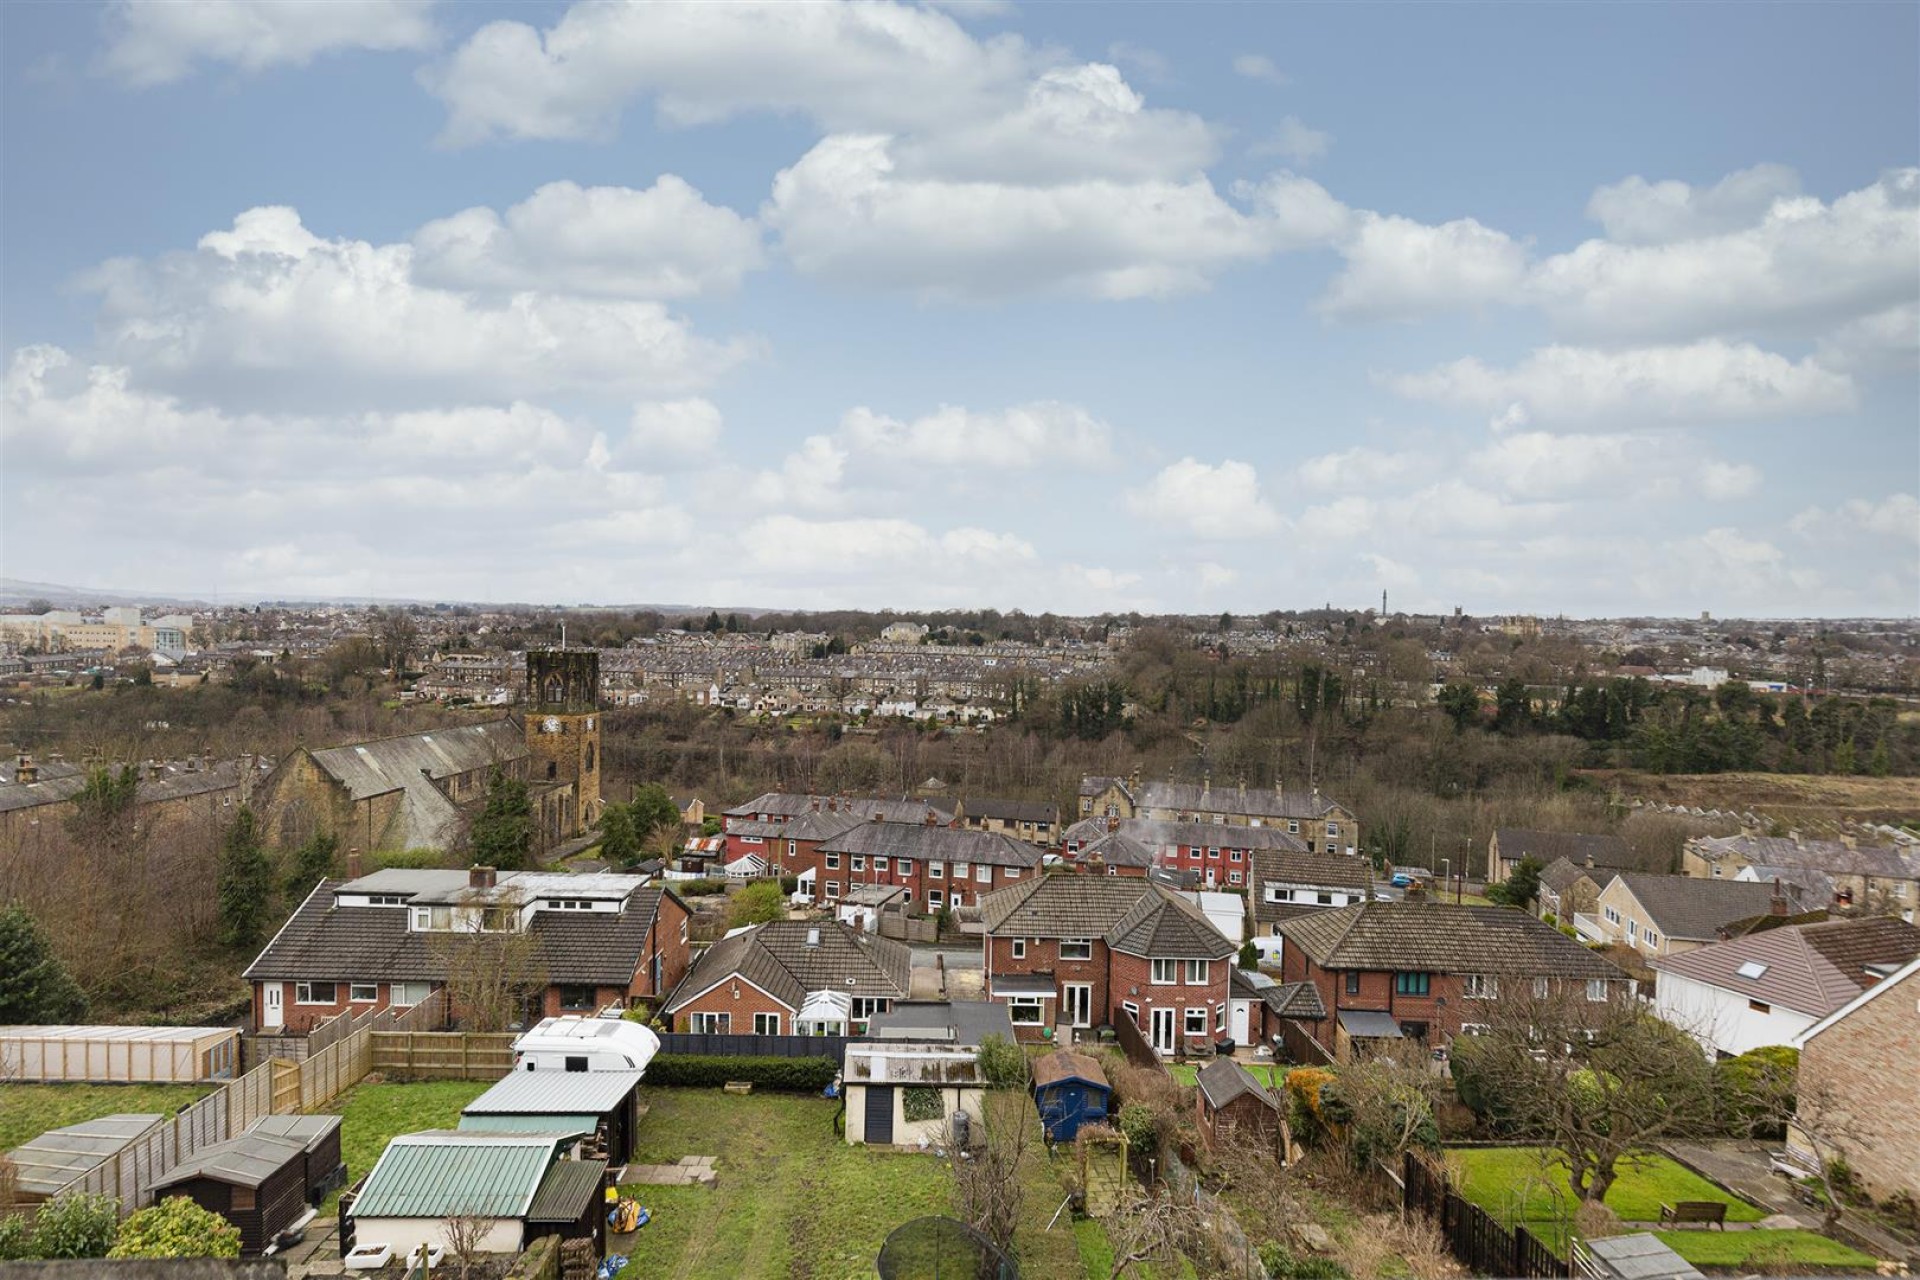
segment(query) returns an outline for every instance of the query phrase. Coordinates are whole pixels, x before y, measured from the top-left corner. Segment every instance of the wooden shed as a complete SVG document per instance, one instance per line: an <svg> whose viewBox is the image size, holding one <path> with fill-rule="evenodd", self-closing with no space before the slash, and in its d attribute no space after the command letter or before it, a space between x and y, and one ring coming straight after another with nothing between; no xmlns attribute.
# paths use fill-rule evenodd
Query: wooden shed
<svg viewBox="0 0 1920 1280"><path fill-rule="evenodd" d="M16 1196L25 1204L48 1200L72 1182L94 1171L155 1127L164 1117L158 1113L118 1113L50 1130L6 1153L17 1174Z"/></svg>
<svg viewBox="0 0 1920 1280"><path fill-rule="evenodd" d="M1032 1070L1035 1101L1049 1140L1057 1142L1071 1142L1082 1125L1103 1123L1107 1116L1111 1088L1099 1063L1091 1057L1066 1050L1060 1050L1035 1060Z"/></svg>
<svg viewBox="0 0 1920 1280"><path fill-rule="evenodd" d="M346 1174L341 1145L341 1116L286 1114L264 1116L248 1127L247 1133L296 1141L304 1144L303 1177L308 1202L318 1206L334 1188L344 1184Z"/></svg>
<svg viewBox="0 0 1920 1280"><path fill-rule="evenodd" d="M570 1072L538 1071L510 1073L464 1108L458 1127L463 1131L579 1133L585 1141L585 1154L617 1165L629 1162L638 1133L638 1087L644 1073L635 1070Z"/></svg>
<svg viewBox="0 0 1920 1280"><path fill-rule="evenodd" d="M234 1078L239 1062L239 1032L226 1027L175 1027L48 1025L0 1025L0 1078L17 1082L160 1083L189 1083Z"/></svg>
<svg viewBox="0 0 1920 1280"><path fill-rule="evenodd" d="M1228 1057L1218 1057L1198 1072L1196 1082L1196 1114L1200 1128L1210 1142L1219 1140L1230 1130L1261 1135L1264 1140L1278 1142L1282 1119L1279 1099L1237 1062Z"/></svg>
<svg viewBox="0 0 1920 1280"><path fill-rule="evenodd" d="M306 1144L298 1139L248 1132L236 1138L201 1148L153 1183L155 1200L185 1194L201 1207L216 1212L240 1229L242 1253L262 1254L280 1233L297 1224L307 1212Z"/></svg>

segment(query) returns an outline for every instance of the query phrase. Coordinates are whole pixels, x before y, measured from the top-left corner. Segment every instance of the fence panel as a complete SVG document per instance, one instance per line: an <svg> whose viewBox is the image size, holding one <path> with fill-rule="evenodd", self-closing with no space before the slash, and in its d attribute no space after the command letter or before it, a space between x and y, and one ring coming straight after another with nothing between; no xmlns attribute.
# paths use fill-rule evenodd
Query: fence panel
<svg viewBox="0 0 1920 1280"><path fill-rule="evenodd" d="M1523 1280L1555 1280L1572 1274L1568 1261L1557 1256L1521 1225L1510 1231L1480 1207L1454 1193L1445 1170L1409 1151L1403 1163L1403 1208L1429 1218L1444 1235L1456 1260L1479 1274L1519 1277Z"/></svg>
<svg viewBox="0 0 1920 1280"><path fill-rule="evenodd" d="M1113 1021L1117 1041L1128 1059L1136 1065L1164 1070L1164 1065L1159 1056L1148 1043L1143 1032L1131 1017L1123 1016Z"/></svg>
<svg viewBox="0 0 1920 1280"><path fill-rule="evenodd" d="M710 1056L768 1056L793 1058L828 1057L843 1065L845 1048L850 1043L864 1043L866 1037L684 1033L661 1034L661 1053Z"/></svg>
<svg viewBox="0 0 1920 1280"><path fill-rule="evenodd" d="M429 1079L495 1080L511 1072L513 1065L513 1044L517 1037L510 1033L402 1032L377 1031L371 1034L370 1049L372 1069L387 1073Z"/></svg>

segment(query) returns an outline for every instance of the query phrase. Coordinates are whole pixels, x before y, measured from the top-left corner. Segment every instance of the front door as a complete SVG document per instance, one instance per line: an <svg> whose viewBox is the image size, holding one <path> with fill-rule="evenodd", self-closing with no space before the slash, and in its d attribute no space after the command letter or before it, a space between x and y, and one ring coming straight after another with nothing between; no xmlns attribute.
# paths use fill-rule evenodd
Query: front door
<svg viewBox="0 0 1920 1280"><path fill-rule="evenodd" d="M1251 1043L1249 1034L1251 1005L1249 1001L1235 1000L1230 1004L1230 1036L1238 1044L1243 1045Z"/></svg>
<svg viewBox="0 0 1920 1280"><path fill-rule="evenodd" d="M1086 1028L1091 1026L1091 984L1070 984L1063 984L1062 1013L1068 1025L1075 1028Z"/></svg>
<svg viewBox="0 0 1920 1280"><path fill-rule="evenodd" d="M1156 1050L1164 1054L1172 1054L1176 1046L1176 1027L1178 1013L1177 1009L1156 1007L1150 1011L1151 1017L1151 1043Z"/></svg>
<svg viewBox="0 0 1920 1280"><path fill-rule="evenodd" d="M263 1029L272 1030L280 1029L284 1024L284 1012L283 1008L284 984L276 982L263 985L263 1000L262 1023Z"/></svg>
<svg viewBox="0 0 1920 1280"><path fill-rule="evenodd" d="M864 1119L865 1119L864 1137L866 1143L888 1145L893 1143L894 1091L892 1086L869 1086L866 1091Z"/></svg>

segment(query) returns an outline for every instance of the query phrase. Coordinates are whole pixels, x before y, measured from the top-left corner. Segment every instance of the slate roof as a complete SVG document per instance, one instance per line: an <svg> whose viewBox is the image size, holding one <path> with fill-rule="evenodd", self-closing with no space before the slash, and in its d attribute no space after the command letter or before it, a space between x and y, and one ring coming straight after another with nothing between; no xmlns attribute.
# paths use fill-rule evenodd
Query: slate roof
<svg viewBox="0 0 1920 1280"><path fill-rule="evenodd" d="M1715 941L1722 926L1769 913L1775 887L1769 883L1632 873L1622 873L1617 877L1645 911L1653 924L1668 938L1697 941ZM1790 899L1798 898L1795 886L1783 886Z"/></svg>
<svg viewBox="0 0 1920 1280"><path fill-rule="evenodd" d="M1495 834L1501 859L1517 861L1529 855L1544 865L1562 858L1582 866L1590 860L1595 869L1620 870L1635 867L1634 853L1627 841L1615 835L1573 833L1517 828L1497 828Z"/></svg>
<svg viewBox="0 0 1920 1280"><path fill-rule="evenodd" d="M1348 907L1317 910L1280 924L1280 933L1324 970L1399 970L1450 973L1503 973L1583 979L1618 979L1624 976L1618 968L1530 914L1509 908L1468 906L1437 902L1371 902Z"/></svg>
<svg viewBox="0 0 1920 1280"><path fill-rule="evenodd" d="M449 955L448 940L458 936L442 932L415 932L409 929L409 911L403 907L334 906L334 897L342 882L326 880L317 886L244 973L247 979L341 981L445 981ZM646 935L668 890L653 884L634 888L620 913L537 911L528 930L538 941L548 983L628 985L644 959Z"/></svg>
<svg viewBox="0 0 1920 1280"><path fill-rule="evenodd" d="M1167 781L1155 781L1142 784L1135 797L1138 809L1170 809L1175 811L1220 813L1238 816L1319 819L1342 807L1316 790L1303 791L1268 788L1216 787Z"/></svg>
<svg viewBox="0 0 1920 1280"><path fill-rule="evenodd" d="M1216 1111L1244 1096L1252 1095L1266 1106L1277 1110L1278 1104L1274 1096L1237 1062L1229 1057L1217 1057L1196 1073L1196 1086L1210 1107Z"/></svg>
<svg viewBox="0 0 1920 1280"><path fill-rule="evenodd" d="M244 762L239 760L215 761L209 768L182 761L162 762L158 773L140 779L136 784L137 803L150 803L239 788ZM51 762L38 764L38 780L24 784L13 779L14 765L9 760L5 777L0 777L0 813L71 801L85 788L88 770L68 762Z"/></svg>
<svg viewBox="0 0 1920 1280"><path fill-rule="evenodd" d="M1589 868L1583 863L1578 865L1561 856L1542 868L1539 879L1541 885L1555 893L1563 895L1584 876L1598 888L1611 880L1611 874L1603 871L1597 866Z"/></svg>
<svg viewBox="0 0 1920 1280"><path fill-rule="evenodd" d="M1141 818L1112 820L1105 817L1090 817L1072 824L1061 836L1067 845L1083 845L1102 838L1113 832L1123 833L1142 844L1155 849L1168 846L1239 849L1251 851L1265 849L1306 850L1302 839L1276 827L1247 827L1222 823L1182 822Z"/></svg>
<svg viewBox="0 0 1920 1280"><path fill-rule="evenodd" d="M939 823L951 822L955 816L952 810L936 802L913 797L829 796L800 793L768 792L740 805L724 810L723 817L752 818L764 813L772 817L792 818L814 811L816 806L823 812L851 813L859 821L870 821L879 813L883 822L922 824L931 812Z"/></svg>
<svg viewBox="0 0 1920 1280"><path fill-rule="evenodd" d="M734 975L754 984L791 1009L798 1010L810 992L831 991L852 996L903 999L910 993L911 953L903 943L836 923L785 920L766 923L729 934L704 952L662 1010L670 1015ZM809 945L809 934L817 934L817 945Z"/></svg>
<svg viewBox="0 0 1920 1280"><path fill-rule="evenodd" d="M1058 823L1059 811L1056 805L1043 801L1029 801L984 796L963 798L962 808L967 818L977 818L1030 823Z"/></svg>
<svg viewBox="0 0 1920 1280"><path fill-rule="evenodd" d="M1001 833L950 827L867 821L854 826L819 845L820 852L911 858L926 861L963 862L1023 868L1038 867L1042 854L1036 846Z"/></svg>
<svg viewBox="0 0 1920 1280"><path fill-rule="evenodd" d="M981 903L982 919L988 935L1042 937L1100 937L1111 947L1129 954L1157 958L1221 959L1234 954L1235 945L1218 932L1200 909L1175 892L1142 878L1091 876L1067 873L1042 876L989 894Z"/></svg>
<svg viewBox="0 0 1920 1280"><path fill-rule="evenodd" d="M402 790L407 798L396 819L402 829L391 834L406 847L444 847L458 817L458 807L434 783L448 777L519 760L529 755L523 732L513 720L504 719L309 751L314 764L348 791L354 801Z"/></svg>
<svg viewBox="0 0 1920 1280"><path fill-rule="evenodd" d="M1089 861L1097 856L1108 865L1128 867L1149 867L1154 864L1155 854L1151 848L1123 831L1106 832L1080 848L1075 856L1078 861Z"/></svg>
<svg viewBox="0 0 1920 1280"><path fill-rule="evenodd" d="M1848 845L1841 841L1748 835L1722 837L1701 837L1689 842L1688 850L1713 863L1733 854L1749 862L1782 867L1814 867L1835 875L1868 875L1878 878L1920 880L1920 851L1893 845Z"/></svg>
<svg viewBox="0 0 1920 1280"><path fill-rule="evenodd" d="M1834 921L1773 929L1652 961L1652 968L1820 1018L1843 1006L1871 984L1867 964L1901 965L1920 955L1920 929L1893 918ZM1739 970L1750 965L1765 966L1756 977L1745 977Z"/></svg>

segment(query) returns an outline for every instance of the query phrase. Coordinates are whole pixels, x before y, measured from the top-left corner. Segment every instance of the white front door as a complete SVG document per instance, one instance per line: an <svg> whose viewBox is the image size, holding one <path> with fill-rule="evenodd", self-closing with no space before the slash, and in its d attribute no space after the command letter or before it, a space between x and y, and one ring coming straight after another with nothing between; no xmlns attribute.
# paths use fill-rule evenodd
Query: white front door
<svg viewBox="0 0 1920 1280"><path fill-rule="evenodd" d="M1173 1008L1157 1007L1151 1010L1151 1043L1156 1050L1164 1054L1170 1054L1174 1052L1176 1045L1178 1011Z"/></svg>
<svg viewBox="0 0 1920 1280"><path fill-rule="evenodd" d="M1091 984L1064 984L1061 1008L1065 1020L1069 1026L1076 1028L1091 1027Z"/></svg>
<svg viewBox="0 0 1920 1280"><path fill-rule="evenodd" d="M284 1024L283 1002L284 992L284 984L276 982L264 985L262 1023L263 1029L280 1029Z"/></svg>
<svg viewBox="0 0 1920 1280"><path fill-rule="evenodd" d="M1230 1022L1229 1027L1230 1035L1236 1044L1244 1045L1250 1043L1249 1032L1251 1005L1249 1001L1235 1000L1230 1003Z"/></svg>

